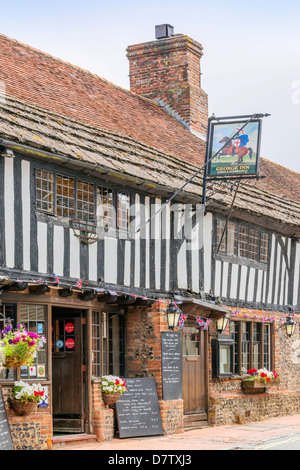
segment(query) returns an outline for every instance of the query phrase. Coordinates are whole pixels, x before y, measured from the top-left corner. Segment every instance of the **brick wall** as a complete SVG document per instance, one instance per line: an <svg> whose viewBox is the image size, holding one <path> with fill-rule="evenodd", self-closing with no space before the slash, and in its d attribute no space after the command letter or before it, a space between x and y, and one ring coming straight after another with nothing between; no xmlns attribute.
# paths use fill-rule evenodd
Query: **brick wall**
<svg viewBox="0 0 300 470"><path fill-rule="evenodd" d="M180 116L189 126L191 130L202 135L206 135L208 112L207 94L201 89L200 59L203 53L201 44L184 35L175 35L168 38L127 47L127 55L130 66L130 90L152 100L161 100Z"/></svg>
<svg viewBox="0 0 300 470"><path fill-rule="evenodd" d="M114 436L114 428L115 424L114 409L111 408L103 403L102 394L100 388L100 380L94 380L92 387L93 402L92 403L93 407L92 420L93 433L96 435L99 442L111 440Z"/></svg>

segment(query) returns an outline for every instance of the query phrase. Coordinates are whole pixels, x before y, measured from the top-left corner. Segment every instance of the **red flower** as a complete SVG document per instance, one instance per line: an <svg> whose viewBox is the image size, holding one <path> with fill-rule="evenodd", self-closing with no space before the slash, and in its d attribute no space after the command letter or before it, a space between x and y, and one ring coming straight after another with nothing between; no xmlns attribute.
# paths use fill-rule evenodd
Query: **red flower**
<svg viewBox="0 0 300 470"><path fill-rule="evenodd" d="M34 395L36 396L40 395L38 396L43 396L44 395L44 391L34 391Z"/></svg>
<svg viewBox="0 0 300 470"><path fill-rule="evenodd" d="M263 377L267 377L267 374L262 372L261 371L261 375L260 373L261 377L265 378Z"/></svg>
<svg viewBox="0 0 300 470"><path fill-rule="evenodd" d="M253 374L257 372L257 370L255 369L251 369L246 372L249 374Z"/></svg>
<svg viewBox="0 0 300 470"><path fill-rule="evenodd" d="M269 382L270 380L269 376L268 378L267 376L266 381Z"/></svg>
<svg viewBox="0 0 300 470"><path fill-rule="evenodd" d="M121 384L120 383L120 382L117 378L115 381L116 386L117 385Z"/></svg>

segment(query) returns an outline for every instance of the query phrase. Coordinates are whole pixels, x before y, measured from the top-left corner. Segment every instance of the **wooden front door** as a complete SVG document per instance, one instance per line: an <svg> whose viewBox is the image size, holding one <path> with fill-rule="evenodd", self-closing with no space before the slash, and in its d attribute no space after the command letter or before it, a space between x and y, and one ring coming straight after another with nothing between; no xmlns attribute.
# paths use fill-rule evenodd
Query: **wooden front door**
<svg viewBox="0 0 300 470"><path fill-rule="evenodd" d="M61 308L54 308L52 320L53 346L52 364L53 394L53 424L54 432L69 433L83 432L84 428L83 413L83 392L82 341L82 316L81 311Z"/></svg>
<svg viewBox="0 0 300 470"><path fill-rule="evenodd" d="M183 328L183 391L184 413L196 413L206 411L206 370L205 347L205 331L197 325L193 319L192 321L187 322Z"/></svg>

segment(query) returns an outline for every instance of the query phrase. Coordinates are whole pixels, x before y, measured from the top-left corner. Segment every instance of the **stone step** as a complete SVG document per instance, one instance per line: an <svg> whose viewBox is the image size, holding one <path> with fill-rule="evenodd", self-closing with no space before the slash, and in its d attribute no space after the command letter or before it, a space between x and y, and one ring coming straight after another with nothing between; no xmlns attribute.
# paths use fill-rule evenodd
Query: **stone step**
<svg viewBox="0 0 300 470"><path fill-rule="evenodd" d="M201 412L199 413L184 414L184 429L185 431L193 429L197 429L205 427L208 427L207 413Z"/></svg>
<svg viewBox="0 0 300 470"><path fill-rule="evenodd" d="M184 430L185 432L188 431L199 429L205 428L209 428L210 427L207 422L197 422L193 423L189 423L189 424L184 426Z"/></svg>
<svg viewBox="0 0 300 470"><path fill-rule="evenodd" d="M199 421L207 421L207 413L203 412L199 412L201 413L195 413L185 414L184 417L184 422Z"/></svg>
<svg viewBox="0 0 300 470"><path fill-rule="evenodd" d="M97 436L93 434L89 434L83 433L81 434L77 434L61 435L53 436L52 443L53 449L57 449L65 447L69 447L73 445L82 445L97 442Z"/></svg>

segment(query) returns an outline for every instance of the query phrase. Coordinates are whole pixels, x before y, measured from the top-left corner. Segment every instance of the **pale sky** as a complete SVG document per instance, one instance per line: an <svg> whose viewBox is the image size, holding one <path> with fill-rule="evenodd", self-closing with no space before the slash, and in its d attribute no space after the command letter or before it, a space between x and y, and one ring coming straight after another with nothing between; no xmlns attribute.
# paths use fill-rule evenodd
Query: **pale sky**
<svg viewBox="0 0 300 470"><path fill-rule="evenodd" d="M173 25L176 33L186 34L203 45L204 55L201 61L202 87L209 95L209 115L226 116L270 112L271 116L263 120L261 155L273 161L300 173L300 152L297 138L300 134L300 0L253 0L246 2L231 0L162 0L158 1L116 0L109 2L101 0L54 0L50 1L36 0L1 0L0 32L90 71L124 88L129 90L129 66L126 54L126 46L155 39L155 25L165 23Z"/></svg>

